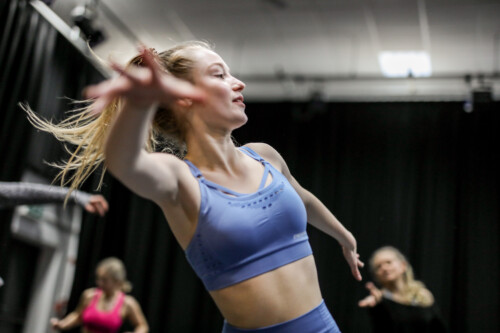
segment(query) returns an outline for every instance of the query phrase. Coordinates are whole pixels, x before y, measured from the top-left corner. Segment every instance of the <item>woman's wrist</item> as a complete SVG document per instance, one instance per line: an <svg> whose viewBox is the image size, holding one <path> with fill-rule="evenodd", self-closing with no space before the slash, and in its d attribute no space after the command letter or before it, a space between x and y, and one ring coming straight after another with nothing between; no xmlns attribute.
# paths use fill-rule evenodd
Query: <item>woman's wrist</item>
<svg viewBox="0 0 500 333"><path fill-rule="evenodd" d="M342 238L343 239L338 240L340 246L346 250L351 251L356 251L357 247L356 239L354 237L351 232L346 230Z"/></svg>
<svg viewBox="0 0 500 333"><path fill-rule="evenodd" d="M137 100L128 98L124 98L123 103L123 109L125 109L137 112L152 112L152 111L157 109L159 105L159 102L145 101Z"/></svg>

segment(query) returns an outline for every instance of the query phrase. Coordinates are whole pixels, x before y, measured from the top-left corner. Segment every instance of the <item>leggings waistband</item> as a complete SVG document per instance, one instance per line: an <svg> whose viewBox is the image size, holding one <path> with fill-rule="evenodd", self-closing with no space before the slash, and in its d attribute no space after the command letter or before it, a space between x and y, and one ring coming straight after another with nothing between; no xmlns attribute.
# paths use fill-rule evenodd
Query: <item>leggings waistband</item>
<svg viewBox="0 0 500 333"><path fill-rule="evenodd" d="M258 333L341 333L335 321L327 308L323 300L321 304L312 310L298 317L285 322L265 327L254 329L241 329L233 326L224 321L224 325L222 333L249 333L253 332Z"/></svg>

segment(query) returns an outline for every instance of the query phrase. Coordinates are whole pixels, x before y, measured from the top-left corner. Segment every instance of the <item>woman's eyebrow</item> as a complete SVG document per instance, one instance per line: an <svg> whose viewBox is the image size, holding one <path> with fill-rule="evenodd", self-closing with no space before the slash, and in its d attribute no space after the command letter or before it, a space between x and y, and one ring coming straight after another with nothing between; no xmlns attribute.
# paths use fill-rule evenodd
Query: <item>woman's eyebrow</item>
<svg viewBox="0 0 500 333"><path fill-rule="evenodd" d="M226 66L222 63L216 62L218 63L214 63L209 66L208 69L211 69L215 67L219 67L223 70L229 72L229 69L225 67Z"/></svg>

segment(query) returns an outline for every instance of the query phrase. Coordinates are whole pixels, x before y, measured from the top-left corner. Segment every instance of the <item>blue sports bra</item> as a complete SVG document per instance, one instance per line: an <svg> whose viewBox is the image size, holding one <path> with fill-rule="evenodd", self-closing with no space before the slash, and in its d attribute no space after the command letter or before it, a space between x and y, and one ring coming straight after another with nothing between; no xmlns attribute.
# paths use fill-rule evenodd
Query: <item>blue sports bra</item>
<svg viewBox="0 0 500 333"><path fill-rule="evenodd" d="M242 147L240 150L263 164L265 168L261 183L257 192L249 194L238 193L214 183L204 178L199 170L190 161L186 160L193 175L198 179L201 193L201 202L197 228L185 252L187 259L208 290L215 290L224 288L272 270L312 254L306 230L307 218L305 207L301 199L286 178L269 163L248 147ZM272 177L272 182L265 186L269 173Z"/></svg>

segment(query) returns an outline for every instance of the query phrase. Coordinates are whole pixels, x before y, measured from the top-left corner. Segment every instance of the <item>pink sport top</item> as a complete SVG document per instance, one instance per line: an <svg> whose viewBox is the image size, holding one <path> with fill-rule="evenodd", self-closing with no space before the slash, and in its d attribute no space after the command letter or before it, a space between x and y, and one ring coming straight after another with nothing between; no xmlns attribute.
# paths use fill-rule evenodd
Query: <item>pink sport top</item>
<svg viewBox="0 0 500 333"><path fill-rule="evenodd" d="M122 324L122 320L120 312L124 301L125 294L121 291L114 307L111 311L102 311L96 308L102 293L102 289L96 289L96 292L90 304L82 311L82 322L85 329L93 333L117 333Z"/></svg>

